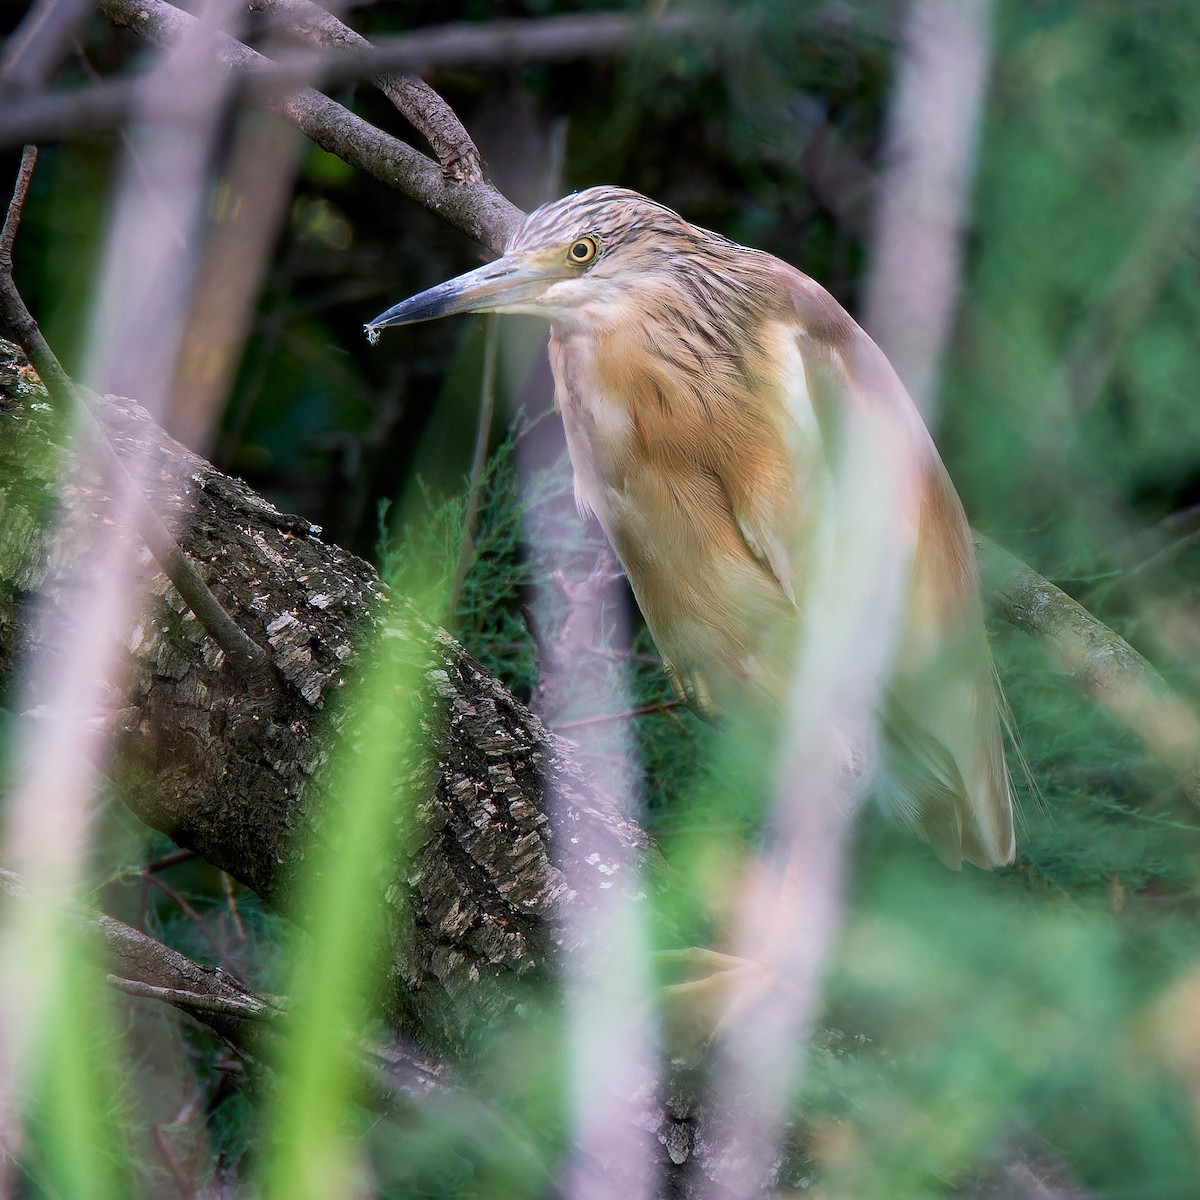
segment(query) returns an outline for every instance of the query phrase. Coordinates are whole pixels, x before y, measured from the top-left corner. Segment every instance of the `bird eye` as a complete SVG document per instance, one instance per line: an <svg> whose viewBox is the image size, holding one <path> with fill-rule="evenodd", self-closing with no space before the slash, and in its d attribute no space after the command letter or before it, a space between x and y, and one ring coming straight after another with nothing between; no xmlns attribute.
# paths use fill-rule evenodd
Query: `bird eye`
<svg viewBox="0 0 1200 1200"><path fill-rule="evenodd" d="M589 235L575 242L568 251L568 257L571 262L580 265L586 264L592 261L598 252L599 246L597 239Z"/></svg>

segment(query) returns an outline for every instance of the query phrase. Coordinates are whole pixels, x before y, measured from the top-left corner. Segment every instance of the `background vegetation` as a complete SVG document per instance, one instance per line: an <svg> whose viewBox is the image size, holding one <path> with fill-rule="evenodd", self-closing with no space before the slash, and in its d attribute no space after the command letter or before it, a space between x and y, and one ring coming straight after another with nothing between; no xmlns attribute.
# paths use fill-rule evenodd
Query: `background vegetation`
<svg viewBox="0 0 1200 1200"><path fill-rule="evenodd" d="M797 1167L786 1187L842 1197L1080 1195L1167 1200L1200 1194L1200 820L1173 777L1022 634L996 623L993 644L1037 792L1023 796L1018 862L1008 870L954 875L868 814L857 837L845 919L797 1109ZM957 323L943 375L937 440L973 523L1033 565L1139 648L1191 702L1200 688L1200 359L1200 7L1167 0L999 0ZM498 403L469 571L455 588L483 369L483 319L467 318L404 331L369 349L360 326L386 306L479 261L478 248L396 193L309 145L222 420L212 459L377 563L399 592L417 592L469 650L525 700L536 694L539 643L551 644L563 613L551 571L585 570L599 531L578 529L536 322L504 321L496 381ZM497 186L524 208L572 188L613 181L648 193L699 223L796 263L858 311L902 4L865 1L834 6L755 0L696 17L722 21L720 39L642 39L620 55L444 71L430 77L478 139ZM306 1119L283 1083L249 1074L208 1033L70 978L61 980L13 1194L68 1197L220 1192L323 1193L283 1151ZM345 1100L327 1117L356 1146L350 1196L542 1196L567 1139L561 1029L550 1005L543 1024L489 1040L465 1069L470 1099L381 1124ZM296 940L285 921L198 860L174 861L172 847L111 804L92 856L92 902L268 993L291 991ZM636 799L669 864L657 936L663 948L719 933L727 843L754 842L755 803L730 798L731 765L718 735L678 709L660 709L610 725L633 731L640 770ZM52 344L71 367L85 332L119 140L98 134L46 145L21 235L22 287ZM351 14L368 38L437 23L639 7L516 1L382 4ZM94 16L63 77L121 71L145 49ZM670 697L645 634L636 635L630 709L659 707ZM546 701L563 725L600 716L591 691ZM395 128L398 118L366 87L338 96L372 121ZM1019 1191L1002 1165L1029 1163L1055 1191ZM477 1104L502 1117L508 1135L480 1126Z"/></svg>

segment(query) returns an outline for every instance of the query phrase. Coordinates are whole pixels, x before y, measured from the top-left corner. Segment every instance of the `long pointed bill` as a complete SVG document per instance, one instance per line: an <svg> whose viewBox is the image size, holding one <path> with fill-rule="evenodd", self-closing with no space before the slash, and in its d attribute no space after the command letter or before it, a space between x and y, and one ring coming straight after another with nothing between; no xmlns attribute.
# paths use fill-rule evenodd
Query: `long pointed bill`
<svg viewBox="0 0 1200 1200"><path fill-rule="evenodd" d="M561 263L541 264L514 257L507 256L429 289L388 309L364 326L369 342L376 343L381 328L420 322L454 314L516 309L537 299L551 283L570 276L572 272Z"/></svg>

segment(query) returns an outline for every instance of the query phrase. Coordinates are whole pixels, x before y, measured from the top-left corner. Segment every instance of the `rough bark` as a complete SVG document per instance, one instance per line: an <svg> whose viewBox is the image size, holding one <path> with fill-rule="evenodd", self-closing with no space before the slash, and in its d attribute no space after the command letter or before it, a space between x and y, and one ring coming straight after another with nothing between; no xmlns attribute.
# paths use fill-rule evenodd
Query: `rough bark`
<svg viewBox="0 0 1200 1200"><path fill-rule="evenodd" d="M327 767L339 744L341 703L389 603L371 565L321 539L317 527L283 513L170 438L133 401L104 397L100 413L119 455L138 447L150 460L149 498L226 609L271 655L279 687L236 672L147 554L143 560L146 606L128 636L130 672L112 699L115 757L111 768L126 801L142 820L279 903L304 867L326 796ZM594 902L607 878L598 869L616 848L645 850L640 829L592 790L572 760L569 744L555 737L451 639L408 613L402 621L425 665L422 707L428 740L416 775L428 783L415 852L381 902L390 903L406 929L393 960L387 1006L394 1023L435 1048L460 1048L479 1024L510 1009L519 979L543 973L562 948L561 906ZM54 603L56 584L86 556L86 534L64 544L49 521L58 505L102 520L106 501L95 480L79 478L56 434L57 417L18 349L0 345L0 666L54 650L31 644L35 624L21 618L31 598ZM553 778L571 837L549 819L546 784ZM595 893L565 884L566 856L577 859L571 879L595 879Z"/></svg>

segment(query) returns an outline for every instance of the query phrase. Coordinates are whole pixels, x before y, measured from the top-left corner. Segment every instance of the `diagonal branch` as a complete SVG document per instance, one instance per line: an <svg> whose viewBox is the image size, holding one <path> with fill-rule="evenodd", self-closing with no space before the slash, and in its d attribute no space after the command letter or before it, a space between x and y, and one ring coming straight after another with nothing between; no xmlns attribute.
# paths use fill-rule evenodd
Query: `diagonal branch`
<svg viewBox="0 0 1200 1200"><path fill-rule="evenodd" d="M77 910L74 917L103 944L114 985L132 994L151 995L164 1000L170 995L172 1005L192 1014L241 1051L255 1058L261 1053L260 1030L248 1024L252 1020L259 1025L264 1014L278 1007L236 986L222 973L206 968L137 929L105 914ZM0 893L18 902L26 898L20 876L0 867ZM193 997L194 1003L185 1002L183 997Z"/></svg>
<svg viewBox="0 0 1200 1200"><path fill-rule="evenodd" d="M1012 625L1041 639L1051 654L1080 687L1141 738L1150 750L1178 775L1189 798L1200 805L1200 720L1192 708L1168 686L1147 660L1125 640L1049 581L986 537L975 534L986 590L993 598L1002 616Z"/></svg>
<svg viewBox="0 0 1200 1200"><path fill-rule="evenodd" d="M405 143L379 130L311 87L296 88L294 79L289 85L277 80L270 86L261 102L327 151L411 197L455 227L494 252L501 251L524 214L489 184L447 182L440 166ZM161 0L102 0L101 8L114 23L129 28L156 45L169 45L187 36L202 37L196 19ZM205 32L216 61L230 70L272 72L272 61L230 36Z"/></svg>
<svg viewBox="0 0 1200 1200"><path fill-rule="evenodd" d="M286 1016L286 1004L280 998L255 994L234 984L225 973L203 966L138 929L106 914L80 909L75 911L75 920L103 946L109 970L106 979L111 986L128 995L164 1003L196 1019L246 1057L262 1062L273 1048L275 1036L272 1026ZM364 1043L359 1050L368 1103L385 1111L394 1110L400 1102L458 1093L445 1065L395 1038L383 1043ZM0 867L0 894L19 902L27 898L19 875Z"/></svg>
<svg viewBox="0 0 1200 1200"><path fill-rule="evenodd" d="M437 155L448 180L460 183L480 183L484 181L481 157L473 141L455 113L434 89L414 74L383 72L374 76L373 82L411 124L423 134ZM310 41L342 52L370 48L370 43L331 13L309 0L251 0L250 10L263 12L289 24L292 30Z"/></svg>

